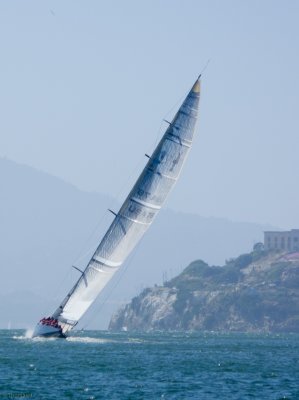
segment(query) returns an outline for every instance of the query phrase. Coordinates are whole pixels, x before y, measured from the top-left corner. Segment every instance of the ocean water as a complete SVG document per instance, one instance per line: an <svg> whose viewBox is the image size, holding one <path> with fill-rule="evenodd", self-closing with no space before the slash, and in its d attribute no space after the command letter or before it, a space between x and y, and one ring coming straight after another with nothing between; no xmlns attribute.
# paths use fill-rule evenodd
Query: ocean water
<svg viewBox="0 0 299 400"><path fill-rule="evenodd" d="M47 399L209 399L299 399L299 335L234 334L206 333L150 333L144 334L122 333L118 334L100 331L77 332L67 339L30 339L23 330L1 330L0 335L0 399L13 398Z"/></svg>

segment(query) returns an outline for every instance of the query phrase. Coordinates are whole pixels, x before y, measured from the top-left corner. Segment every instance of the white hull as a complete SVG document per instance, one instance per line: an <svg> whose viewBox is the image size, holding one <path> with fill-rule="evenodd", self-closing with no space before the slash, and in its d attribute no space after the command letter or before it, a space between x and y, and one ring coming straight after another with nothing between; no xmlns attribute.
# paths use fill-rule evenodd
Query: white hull
<svg viewBox="0 0 299 400"><path fill-rule="evenodd" d="M152 223L179 177L185 161L192 145L198 111L200 92L200 75L181 105L171 122L166 121L169 125L150 157L147 154L148 160L142 172L117 213L110 210L115 217L83 271L74 266L80 273L80 277L54 312L49 316L40 320L33 333L33 337L65 337L67 332L74 328L80 319L105 287L122 264L137 245Z"/></svg>
<svg viewBox="0 0 299 400"><path fill-rule="evenodd" d="M64 338L67 336L63 334L61 329L60 328L56 328L51 326L38 323L33 333L32 338L37 337L55 337Z"/></svg>

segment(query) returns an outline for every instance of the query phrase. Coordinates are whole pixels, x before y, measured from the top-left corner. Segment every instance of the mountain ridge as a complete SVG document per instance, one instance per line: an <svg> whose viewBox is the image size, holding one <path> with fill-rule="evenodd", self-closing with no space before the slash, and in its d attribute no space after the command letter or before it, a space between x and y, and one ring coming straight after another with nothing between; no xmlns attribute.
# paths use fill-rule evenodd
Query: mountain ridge
<svg viewBox="0 0 299 400"><path fill-rule="evenodd" d="M13 327L24 327L22 320L33 326L38 318L56 308L58 303L78 278L78 272L71 268L74 264L82 269L91 253L95 248L111 221L111 216L107 209L118 203L110 197L94 192L85 192L59 178L22 164L18 164L8 159L0 158L0 180L1 184L0 201L0 263L2 270L0 286L4 306L0 316L0 326L6 327L10 319ZM211 263L218 263L230 256L246 250L255 241L261 240L263 230L270 229L267 225L233 222L220 218L210 218L163 209L138 247L126 262L111 284L107 286L86 318L82 320L82 325L92 320L88 327L105 329L109 322L111 315L118 307L140 292L141 288L161 282L164 276L170 279L185 265L200 254ZM27 306L24 288L43 300L48 306L44 310L40 301ZM14 293L15 300L19 302L19 306L15 306L16 312L12 313L10 293Z"/></svg>

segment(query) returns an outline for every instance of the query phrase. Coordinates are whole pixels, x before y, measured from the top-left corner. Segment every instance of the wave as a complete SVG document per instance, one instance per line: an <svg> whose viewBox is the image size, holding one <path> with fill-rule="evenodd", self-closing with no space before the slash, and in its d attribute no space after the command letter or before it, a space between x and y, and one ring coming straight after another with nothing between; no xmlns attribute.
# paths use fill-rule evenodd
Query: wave
<svg viewBox="0 0 299 400"><path fill-rule="evenodd" d="M87 343L99 343L103 344L104 343L108 343L115 342L114 340L108 339L99 338L85 337L68 337L67 336L66 341L70 342Z"/></svg>
<svg viewBox="0 0 299 400"><path fill-rule="evenodd" d="M27 329L24 335L18 336L15 335L14 334L13 339L22 340L28 339L32 339L33 329Z"/></svg>
<svg viewBox="0 0 299 400"><path fill-rule="evenodd" d="M63 339L56 337L36 337L32 338L33 330L29 329L23 334L11 336L15 340L28 340L34 342L44 342L60 340L65 340L71 343L102 344L112 343L133 344L138 344L146 342L144 339L131 337L119 337L109 338L85 336L69 336L65 339Z"/></svg>
<svg viewBox="0 0 299 400"><path fill-rule="evenodd" d="M98 344L114 343L129 344L135 343L137 344L146 342L144 341L146 340L135 338L125 338L125 340L119 338L115 339L109 338L100 338L84 336L85 337L71 336L66 338L67 342L88 343L100 343Z"/></svg>
<svg viewBox="0 0 299 400"><path fill-rule="evenodd" d="M46 341L52 340L56 340L59 338L53 337L34 337L34 338L32 337L33 333L33 329L27 329L24 335L19 335L21 336L14 335L12 338L16 340L31 340L35 342Z"/></svg>

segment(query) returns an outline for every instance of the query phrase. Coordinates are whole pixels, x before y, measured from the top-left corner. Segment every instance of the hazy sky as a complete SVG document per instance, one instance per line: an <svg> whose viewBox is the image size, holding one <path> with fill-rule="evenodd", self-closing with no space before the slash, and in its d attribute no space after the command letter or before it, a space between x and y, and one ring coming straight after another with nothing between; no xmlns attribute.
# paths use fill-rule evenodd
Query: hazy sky
<svg viewBox="0 0 299 400"><path fill-rule="evenodd" d="M146 162L144 154L151 152L165 125L161 121L172 114L209 58L210 63L203 76L201 106L198 135L181 179L167 203L168 207L187 212L195 212L203 216L217 216L239 221L269 223L284 228L299 227L299 187L298 183L299 127L298 95L299 85L299 1L252 0L218 1L183 0L53 1L2 1L0 7L1 73L0 78L0 156L30 165L60 177L82 189L110 194L122 198Z"/></svg>

